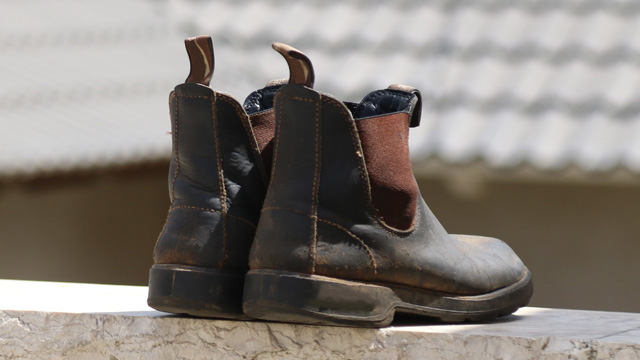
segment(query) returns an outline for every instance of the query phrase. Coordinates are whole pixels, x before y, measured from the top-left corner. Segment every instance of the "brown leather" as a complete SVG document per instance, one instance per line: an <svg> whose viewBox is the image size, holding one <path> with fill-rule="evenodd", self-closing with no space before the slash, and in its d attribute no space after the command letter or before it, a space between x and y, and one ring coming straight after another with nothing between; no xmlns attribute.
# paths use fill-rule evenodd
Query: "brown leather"
<svg viewBox="0 0 640 360"><path fill-rule="evenodd" d="M156 245L154 259L156 264L176 264L244 272L248 268L247 259L269 178L275 129L275 115L273 107L273 97L279 86L266 87L251 94L243 106L226 94L217 92L208 87L214 70L214 60L212 40L209 36L200 36L184 40L190 62L190 73L185 84L178 85L170 98L172 122L173 152L169 177L171 208L164 227ZM299 51L285 44L274 44L274 48L284 56L290 67L290 83L304 82L307 86L313 83L313 69L307 57Z"/></svg>
<svg viewBox="0 0 640 360"><path fill-rule="evenodd" d="M312 88L314 84L315 77L312 64L308 57L298 50L288 45L281 43L273 43L272 45L273 49L280 53L286 60L289 66L290 72L289 84L299 84L307 87Z"/></svg>
<svg viewBox="0 0 640 360"><path fill-rule="evenodd" d="M154 264L150 270L148 305L161 311L201 316L243 319L242 305L244 275L248 268L247 259L253 239L268 181L261 154L245 109L229 95L215 91L208 86L214 69L212 40L205 36L185 40L191 67L186 83L177 85L169 97L173 146L168 178L171 205L163 228L156 243L153 260Z"/></svg>
<svg viewBox="0 0 640 360"><path fill-rule="evenodd" d="M463 295L479 295L512 285L527 276L528 271L514 252L501 240L478 237L449 235L419 195L416 204L417 213L413 227L406 230L396 230L382 222L373 207L368 168L356 123L366 118L361 116L354 120L353 111L367 114L390 110L390 104L400 104L402 98L412 105L415 95L389 90L371 93L357 106L348 105L334 98L299 85L284 85L277 93L274 107L276 112L276 131L271 179L249 258L251 270L267 269L320 275L351 280L386 283ZM392 166L390 158L376 166Z"/></svg>
<svg viewBox="0 0 640 360"><path fill-rule="evenodd" d="M419 190L413 174L409 157L408 134L408 128L409 114L403 112L363 119L356 121L371 187L371 194L374 207L379 217L388 225L397 229L404 230L409 229L414 221L418 202Z"/></svg>
<svg viewBox="0 0 640 360"><path fill-rule="evenodd" d="M266 87L251 94L243 106L228 95L215 91L208 86L214 70L214 60L212 40L208 35L184 40L190 62L190 73L185 84L178 85L170 97L173 150L169 178L171 207L164 227L157 242L154 255L155 264L169 264L194 266L203 268L228 270L243 273L248 268L247 259L269 178L275 129L275 116L273 106L273 97L279 86ZM310 61L301 52L286 44L275 44L274 48L284 56L290 66L291 82L302 82L312 86L314 76Z"/></svg>
<svg viewBox="0 0 640 360"><path fill-rule="evenodd" d="M275 113L273 109L270 109L250 116L250 121L258 146L260 152L262 156L264 167L268 174L270 173L273 153L273 141L275 129Z"/></svg>
<svg viewBox="0 0 640 360"><path fill-rule="evenodd" d="M530 272L509 246L497 239L448 234L421 197L410 164L408 142L409 127L419 125L422 100L419 90L399 85L369 93L358 103L344 102L309 88L298 76L301 70L290 64L292 75L290 83L279 88L273 99L276 132L273 142L273 158L270 181L250 253L243 297L243 312L258 319L317 324L384 326L391 322L394 309L450 321L483 320L511 313L528 302L533 290ZM265 103L264 98L256 95L255 104Z"/></svg>
<svg viewBox="0 0 640 360"><path fill-rule="evenodd" d="M190 73L185 82L188 83L198 83L207 86L209 85L214 71L214 65L213 46L211 37L207 36L199 36L185 39L185 46L189 57L191 70Z"/></svg>

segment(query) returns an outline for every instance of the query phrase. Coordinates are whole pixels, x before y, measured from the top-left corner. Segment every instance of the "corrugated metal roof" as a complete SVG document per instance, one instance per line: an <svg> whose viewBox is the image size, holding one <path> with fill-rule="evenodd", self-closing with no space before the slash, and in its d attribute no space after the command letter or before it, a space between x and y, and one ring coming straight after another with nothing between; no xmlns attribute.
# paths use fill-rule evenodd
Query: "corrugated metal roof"
<svg viewBox="0 0 640 360"><path fill-rule="evenodd" d="M397 82L419 87L427 99L421 127L411 134L412 156L417 164L435 158L447 164L466 164L480 161L490 168L507 169L528 165L545 171L576 167L588 173L624 169L640 174L640 3L621 1L530 1L482 0L477 1L283 0L219 0L212 2L185 0L160 1L0 0L0 121L6 139L0 143L0 174L23 174L137 162L169 157L170 147L167 95L174 85L183 81L189 69L182 42L183 37L212 34L216 51L216 71L211 85L240 99L271 79L287 76L286 64L269 46L274 40L291 44L309 55L316 70L316 88L347 100L359 100L370 91Z"/></svg>
<svg viewBox="0 0 640 360"><path fill-rule="evenodd" d="M222 0L208 3L182 0L172 3L178 24L188 25L200 32L213 34L219 56L233 61L225 65L266 79L265 73L275 77L283 66L275 56L268 54L268 44L275 40L289 43L305 51L316 67L316 87L348 100L358 100L369 91L393 83L403 83L419 87L429 98L421 127L411 134L412 156L417 163L433 157L450 164L464 164L480 160L492 168L512 168L527 164L543 170L556 170L574 166L588 172L604 172L621 168L640 173L640 3L617 1L508 1L504 0L450 1L443 0L365 1ZM243 93L250 91L243 83L234 85ZM223 70L222 59L217 68Z"/></svg>
<svg viewBox="0 0 640 360"><path fill-rule="evenodd" d="M167 16L159 13L157 5L146 1L91 1L69 0L47 1L43 0L0 1L0 121L3 136L0 142L0 176L27 176L35 174L128 164L169 158L170 144L167 98L170 90L182 80L188 64L183 53L182 36L172 31Z"/></svg>

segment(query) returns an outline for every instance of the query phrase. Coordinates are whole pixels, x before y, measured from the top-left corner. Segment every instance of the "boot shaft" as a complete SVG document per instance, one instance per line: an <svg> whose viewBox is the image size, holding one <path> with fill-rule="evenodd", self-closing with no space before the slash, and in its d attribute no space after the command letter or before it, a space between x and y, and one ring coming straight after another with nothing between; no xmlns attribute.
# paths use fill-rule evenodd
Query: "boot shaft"
<svg viewBox="0 0 640 360"><path fill-rule="evenodd" d="M154 259L157 264L177 264L244 272L248 267L247 260L268 184L275 127L273 101L276 91L286 82L301 82L308 86L313 86L313 71L307 57L285 44L274 44L274 48L284 56L290 68L289 81L275 81L249 95L243 106L230 96L213 90L208 86L213 73L213 47L209 36L185 40L191 66L191 70L186 83L177 86L170 96L170 107L173 148L168 180L171 205L168 216L155 248Z"/></svg>
<svg viewBox="0 0 640 360"><path fill-rule="evenodd" d="M393 89L380 90L370 94L359 104L342 102L332 97L298 85L287 85L279 91L274 105L277 115L274 149L272 182L266 198L263 210L275 207L283 207L313 216L318 215L318 208L324 217L339 220L343 217L364 222L376 218L384 222L385 218L391 219L386 225L401 231L411 227L417 206L418 190L409 160L408 135L411 117L419 111L419 97L412 93ZM402 217L395 215L402 212Z"/></svg>
<svg viewBox="0 0 640 360"><path fill-rule="evenodd" d="M342 252L355 263L370 264L370 255L350 229L366 226L383 227L387 232L400 234L411 230L417 214L419 193L410 165L408 147L408 127L419 119L420 101L418 94L393 88L370 93L360 104L344 103L328 95L319 93L300 85L288 85L279 90L275 100L276 122L272 176L250 259L250 268L277 268L316 274L317 263L324 267L323 250L332 248L331 260L336 261L336 253ZM331 242L343 243L339 252ZM278 246L274 246L273 238L277 238ZM355 246L346 246L350 241Z"/></svg>
<svg viewBox="0 0 640 360"><path fill-rule="evenodd" d="M253 134L248 114L238 102L227 94L215 91L208 86L213 72L213 48L209 36L185 40L192 69L185 83L177 86L170 96L170 108L172 136L172 155L168 177L171 206L163 229L156 244L154 258L155 264L176 264L206 268L224 269L241 272L246 271L248 254L258 220L268 181L258 144ZM263 130L266 141L270 141L268 128Z"/></svg>

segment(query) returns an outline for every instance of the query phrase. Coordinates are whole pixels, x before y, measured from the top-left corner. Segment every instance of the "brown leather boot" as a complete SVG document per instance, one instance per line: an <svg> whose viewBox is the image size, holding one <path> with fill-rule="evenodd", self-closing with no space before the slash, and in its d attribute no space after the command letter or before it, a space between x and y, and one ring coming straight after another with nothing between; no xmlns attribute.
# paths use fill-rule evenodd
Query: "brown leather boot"
<svg viewBox="0 0 640 360"><path fill-rule="evenodd" d="M246 318L242 312L242 303L244 276L248 268L248 257L266 191L271 163L271 149L274 132L273 96L286 80L273 82L249 95L243 106L230 96L213 90L208 86L214 69L213 47L210 37L204 36L185 40L191 64L191 72L185 83L177 86L170 96L171 123L173 150L169 173L169 192L171 204L166 222L157 242L154 253L154 264L150 271L148 305L161 311L209 317ZM291 65L291 81L301 81L311 88L313 80L301 73L301 68L293 57L306 58L301 54L282 46L277 48Z"/></svg>
<svg viewBox="0 0 640 360"><path fill-rule="evenodd" d="M420 122L421 98L418 90L398 85L370 93L359 103L345 103L297 83L280 88L275 97L276 122L271 179L249 259L250 270L245 279L244 312L251 317L268 320L303 323L384 327L393 320L395 311L425 316L448 322L485 320L509 314L528 303L533 291L531 274L514 252L502 241L491 238L448 234L422 199L411 168L408 145L408 129Z"/></svg>

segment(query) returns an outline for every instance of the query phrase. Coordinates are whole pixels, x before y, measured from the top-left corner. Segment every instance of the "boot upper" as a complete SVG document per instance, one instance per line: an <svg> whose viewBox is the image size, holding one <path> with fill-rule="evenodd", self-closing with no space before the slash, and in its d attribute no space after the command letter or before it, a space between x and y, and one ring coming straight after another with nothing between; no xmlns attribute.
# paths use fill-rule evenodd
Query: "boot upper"
<svg viewBox="0 0 640 360"><path fill-rule="evenodd" d="M408 154L394 157L385 154L384 141L367 140L369 148L379 145L378 149L364 149L365 143L357 124L358 120L392 115L403 120L407 129L419 108L417 96L411 92L386 91L367 97L360 104L346 104L326 94L322 94L301 85L287 85L279 90L275 98L276 124L272 176L250 256L250 269L274 269L378 283L386 283L464 295L482 294L514 284L526 274L526 268L512 250L501 240L481 237L449 235L426 205L418 190L413 177L397 191L399 198L392 207L404 213L395 227L389 224L381 214L390 214L390 210L380 206L381 197L375 198L376 188L385 187L393 195L393 178L374 183L371 179L376 177L365 156L379 156L378 167L400 168L400 177L407 178L406 169L410 167ZM408 148L407 139L400 137L397 141ZM405 161L399 167L393 162Z"/></svg>

